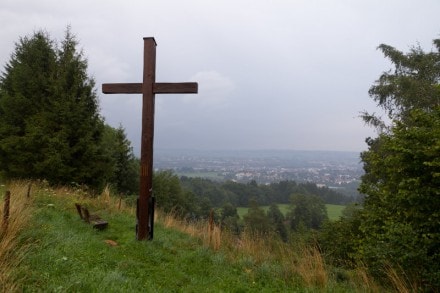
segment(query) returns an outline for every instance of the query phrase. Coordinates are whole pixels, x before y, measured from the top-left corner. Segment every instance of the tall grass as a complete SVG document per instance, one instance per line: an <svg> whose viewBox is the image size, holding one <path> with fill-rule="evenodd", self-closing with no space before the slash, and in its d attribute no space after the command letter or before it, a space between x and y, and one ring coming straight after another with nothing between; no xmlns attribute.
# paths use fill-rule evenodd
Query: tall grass
<svg viewBox="0 0 440 293"><path fill-rule="evenodd" d="M177 230L198 238L207 246L228 256L229 260L233 262L239 262L245 259L257 266L268 264L277 265L279 269L273 269L274 273L282 274L285 282L294 284L300 281L305 287L320 291L331 290L332 286L338 289L336 272L340 269L327 266L318 246L312 243L299 242L295 244L283 242L272 235L256 235L245 230L240 236L234 235L227 231L223 231L217 224L213 229L208 222L189 222L177 219L173 213L165 213L158 211L158 219L165 227ZM347 284L347 292L418 292L418 286L410 284L404 273L390 267L384 268L387 274L390 287L384 288L368 273L368 268L361 264L357 267L343 274Z"/></svg>
<svg viewBox="0 0 440 293"><path fill-rule="evenodd" d="M211 248L216 251L220 249L221 243L221 230L219 226L215 224L210 224L207 222L202 221L190 222L183 220L177 218L174 213L165 213L159 210L155 212L155 221L159 222L167 228L171 228L187 234L194 237L201 239L204 245Z"/></svg>
<svg viewBox="0 0 440 293"><path fill-rule="evenodd" d="M404 293L416 292L421 291L421 287L420 289L417 283L412 283L405 273L400 267L396 269L396 268L388 264L385 268L386 276L387 274L388 279L393 287L399 292Z"/></svg>
<svg viewBox="0 0 440 293"><path fill-rule="evenodd" d="M3 226L0 232L0 292L13 292L18 291L17 280L15 280L11 273L14 269L19 266L20 262L26 251L27 245L22 245L18 246L18 238L21 231L27 226L32 215L33 208L31 202L33 197L28 197L29 182L15 182L8 185L4 188L10 191L10 205L9 216L7 225ZM0 221L3 221L4 211L4 203L3 196L1 196Z"/></svg>
<svg viewBox="0 0 440 293"><path fill-rule="evenodd" d="M171 213L167 214L158 212L158 219L165 227L175 229L201 239L205 245L217 251L220 250L233 262L239 262L243 260L249 261L256 266L266 265L267 266L272 266L273 270L282 275L285 281L289 283L297 283L300 279L307 287L325 288L328 284L329 279L327 269L323 257L319 251L315 246L295 245L284 243L271 235L258 235L245 231L239 237L226 231L222 231L218 225L211 226L209 222L197 222L189 223L185 221L179 220Z"/></svg>
<svg viewBox="0 0 440 293"><path fill-rule="evenodd" d="M118 196L112 196L111 194L110 187L107 185L99 196L95 197L90 196L90 195L87 191L80 188L62 187L50 188L46 188L45 191L50 193L54 196L66 202L67 206L74 206L74 203L78 203L85 206L92 207L94 211L98 212L101 210L111 213L123 212L133 214L135 213L135 208L127 204L123 198Z"/></svg>
<svg viewBox="0 0 440 293"><path fill-rule="evenodd" d="M300 248L300 252L297 264L294 269L301 277L307 286L314 286L318 287L323 288L328 284L328 274L324 260L322 256L317 247L313 246L309 247L305 246Z"/></svg>

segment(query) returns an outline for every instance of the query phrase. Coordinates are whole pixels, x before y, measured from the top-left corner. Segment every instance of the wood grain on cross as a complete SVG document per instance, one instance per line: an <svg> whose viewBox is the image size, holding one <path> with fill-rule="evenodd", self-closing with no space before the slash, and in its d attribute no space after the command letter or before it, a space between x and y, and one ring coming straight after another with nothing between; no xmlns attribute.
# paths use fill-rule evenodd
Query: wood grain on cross
<svg viewBox="0 0 440 293"><path fill-rule="evenodd" d="M156 43L153 37L144 38L144 56L143 83L120 83L102 84L102 90L104 94L143 94L142 119L141 150L140 189L140 193L138 201L137 223L136 234L138 240L153 239L153 217L150 218L153 210L151 205L154 205L152 194L153 156L154 116L154 112L155 94L198 93L198 84L193 82L179 83L155 83L155 77L156 55Z"/></svg>

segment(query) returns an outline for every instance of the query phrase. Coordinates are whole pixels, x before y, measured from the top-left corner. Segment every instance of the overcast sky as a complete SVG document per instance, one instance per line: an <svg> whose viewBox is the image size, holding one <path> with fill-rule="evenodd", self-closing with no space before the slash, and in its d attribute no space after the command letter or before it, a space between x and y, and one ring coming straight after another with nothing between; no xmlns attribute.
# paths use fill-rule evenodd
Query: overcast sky
<svg viewBox="0 0 440 293"><path fill-rule="evenodd" d="M278 149L360 151L366 149L364 138L377 135L357 117L362 110L376 111L375 105L368 95L368 89L381 74L392 67L377 48L378 44L385 43L405 52L416 43L429 52L432 48L432 40L440 37L440 0L312 1L257 1L210 1L206 0L178 1L118 1L0 0L0 65L2 71L12 52L18 39L44 28L55 40L62 40L67 24L71 26L89 62L89 74L96 79L101 111L107 123L115 127L122 124L137 153L140 147L141 119L141 95L105 95L101 93L101 84L112 82L142 82L143 37L154 37L157 43L156 82L199 82L199 95L156 95L155 146L159 148L198 149Z"/></svg>

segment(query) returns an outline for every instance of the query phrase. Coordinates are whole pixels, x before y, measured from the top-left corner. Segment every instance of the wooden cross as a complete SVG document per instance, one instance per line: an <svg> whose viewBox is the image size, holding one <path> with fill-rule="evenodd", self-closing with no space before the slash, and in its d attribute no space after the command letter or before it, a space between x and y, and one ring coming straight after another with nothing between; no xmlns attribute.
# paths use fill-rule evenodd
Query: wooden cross
<svg viewBox="0 0 440 293"><path fill-rule="evenodd" d="M142 93L143 97L142 116L141 153L140 180L140 194L138 199L137 214L136 236L138 240L144 240L148 237L149 241L153 239L154 209L154 198L152 193L153 155L154 119L154 114L155 94L198 93L198 83L155 83L156 49L157 45L153 37L148 37L144 39L144 56L143 83L120 83L102 84L102 90L104 94L138 94Z"/></svg>

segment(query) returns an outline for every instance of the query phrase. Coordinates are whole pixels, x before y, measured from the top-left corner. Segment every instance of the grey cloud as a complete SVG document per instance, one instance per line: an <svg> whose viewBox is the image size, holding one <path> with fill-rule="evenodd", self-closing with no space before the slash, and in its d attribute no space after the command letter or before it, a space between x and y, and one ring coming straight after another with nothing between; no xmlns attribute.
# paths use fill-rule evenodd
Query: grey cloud
<svg viewBox="0 0 440 293"><path fill-rule="evenodd" d="M96 79L103 117L113 126L123 125L137 151L140 143L141 95L104 95L100 93L100 84L104 82L138 82L142 80L143 37L154 36L157 43L157 82L198 81L200 89L199 95L156 95L155 146L161 148L248 149L298 149L359 151L366 148L364 137L375 135L372 129L366 128L357 116L361 110L376 110L368 95L367 90L383 71L388 70L390 65L376 48L380 43L386 43L405 51L418 42L427 50L431 49L431 40L439 37L440 25L438 21L439 1L337 1L196 1L88 1L82 0L67 2L58 1L6 0L0 6L0 58L3 66L8 59L19 37L27 35L40 28L46 29L54 38L60 40L67 25L71 25L89 61L89 71Z"/></svg>

